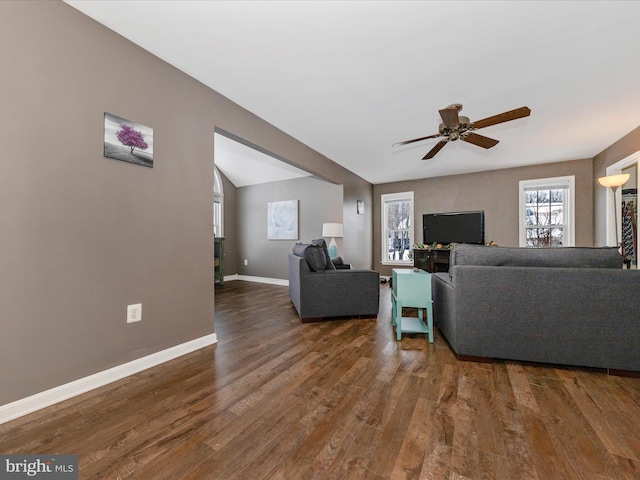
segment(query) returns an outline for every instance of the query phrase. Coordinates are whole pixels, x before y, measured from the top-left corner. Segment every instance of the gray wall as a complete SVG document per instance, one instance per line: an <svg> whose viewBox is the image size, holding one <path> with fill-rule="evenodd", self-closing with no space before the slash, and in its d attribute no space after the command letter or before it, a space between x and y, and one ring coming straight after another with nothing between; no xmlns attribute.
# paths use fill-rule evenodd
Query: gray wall
<svg viewBox="0 0 640 480"><path fill-rule="evenodd" d="M1 248L0 253L0 355L0 404L4 404L214 332L212 202L214 129L220 127L345 187L345 213L356 196L371 201L372 185L62 2L27 2L0 2L0 26L4 47L0 51L0 89L2 148L0 159ZM154 169L103 158L103 115L105 111L154 128ZM345 227L345 243L364 262L371 262L371 229L367 234L365 218ZM126 325L126 305L143 302L143 322Z"/></svg>
<svg viewBox="0 0 640 480"><path fill-rule="evenodd" d="M373 245L375 269L383 275L390 275L392 267L381 264L381 210L380 199L382 194L410 191L414 191L415 213L415 242L422 242L422 213L428 213L479 210L485 210L485 237L487 241L493 241L503 246L518 246L519 241L518 230L519 181L532 179L571 175L575 175L576 195L576 246L591 246L593 242L593 192L592 163L591 159L498 170L411 181L389 183L374 186Z"/></svg>
<svg viewBox="0 0 640 480"><path fill-rule="evenodd" d="M296 242L307 243L322 236L322 224L326 222L342 223L343 197L341 185L335 185L313 177L298 179L237 188L237 243L238 247L237 270L238 274L279 279L288 279L288 255ZM267 240L267 204L272 201L298 200L299 222L299 238L295 240ZM337 239L339 253L343 252L342 239ZM248 265L244 267L244 259L248 259Z"/></svg>
<svg viewBox="0 0 640 480"><path fill-rule="evenodd" d="M373 243L372 239L373 225L373 188L371 184L366 185L362 183L358 177L353 176L341 178L341 182L343 186L343 225L344 235L343 239L344 245L340 247L339 252L353 268L364 269L373 268ZM357 214L357 201L362 201L365 209L365 214Z"/></svg>
<svg viewBox="0 0 640 480"><path fill-rule="evenodd" d="M238 274L238 265L237 260L238 256L237 235L237 189L220 170L218 170L222 179L224 196L224 235L225 239L224 258L224 272L225 276Z"/></svg>

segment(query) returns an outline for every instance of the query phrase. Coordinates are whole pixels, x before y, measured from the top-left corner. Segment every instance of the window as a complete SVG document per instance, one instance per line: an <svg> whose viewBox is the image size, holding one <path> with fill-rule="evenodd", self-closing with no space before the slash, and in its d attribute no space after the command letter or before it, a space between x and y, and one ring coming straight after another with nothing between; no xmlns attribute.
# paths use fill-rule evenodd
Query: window
<svg viewBox="0 0 640 480"><path fill-rule="evenodd" d="M382 264L412 264L412 260L410 254L413 243L413 192L405 192L403 193L389 194L381 195L382 225Z"/></svg>
<svg viewBox="0 0 640 480"><path fill-rule="evenodd" d="M571 176L552 178L520 181L520 205L519 222L520 227L519 242L521 247L547 247L574 246L574 231L575 177Z"/></svg>
<svg viewBox="0 0 640 480"><path fill-rule="evenodd" d="M213 212L213 229L215 237L224 237L224 214L224 198L222 182L218 169L214 165L214 189Z"/></svg>

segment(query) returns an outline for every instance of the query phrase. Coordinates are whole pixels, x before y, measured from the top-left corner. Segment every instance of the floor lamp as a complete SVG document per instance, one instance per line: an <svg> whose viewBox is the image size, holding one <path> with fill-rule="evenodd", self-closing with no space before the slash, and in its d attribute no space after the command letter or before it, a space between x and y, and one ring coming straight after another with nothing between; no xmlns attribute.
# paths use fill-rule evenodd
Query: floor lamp
<svg viewBox="0 0 640 480"><path fill-rule="evenodd" d="M323 226L322 236L326 238L331 238L330 245L329 243L328 251L330 258L334 258L338 256L338 251L337 244L334 237L343 237L343 225L340 223L324 223Z"/></svg>
<svg viewBox="0 0 640 480"><path fill-rule="evenodd" d="M611 189L613 196L615 227L615 232L616 246L620 247L620 242L618 234L618 217L619 205L617 205L616 194L616 190L626 183L630 179L630 174L618 174L598 178L598 182L603 186Z"/></svg>

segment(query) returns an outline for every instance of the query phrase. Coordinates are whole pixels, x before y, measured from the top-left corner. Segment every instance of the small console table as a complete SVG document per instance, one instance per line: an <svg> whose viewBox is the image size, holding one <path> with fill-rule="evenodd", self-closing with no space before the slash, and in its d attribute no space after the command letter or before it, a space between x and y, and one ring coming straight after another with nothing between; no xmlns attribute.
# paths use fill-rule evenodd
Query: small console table
<svg viewBox="0 0 640 480"><path fill-rule="evenodd" d="M433 316L431 286L431 274L423 270L417 269L392 269L392 323L396 328L397 340L401 340L402 333L428 333L429 343L433 343ZM402 307L418 308L418 318L412 317L402 317ZM425 320L422 310L427 311Z"/></svg>
<svg viewBox="0 0 640 480"><path fill-rule="evenodd" d="M448 272L449 266L449 262L451 250L447 249L440 249L423 248L419 249L413 249L414 267L424 270L431 273L442 272Z"/></svg>

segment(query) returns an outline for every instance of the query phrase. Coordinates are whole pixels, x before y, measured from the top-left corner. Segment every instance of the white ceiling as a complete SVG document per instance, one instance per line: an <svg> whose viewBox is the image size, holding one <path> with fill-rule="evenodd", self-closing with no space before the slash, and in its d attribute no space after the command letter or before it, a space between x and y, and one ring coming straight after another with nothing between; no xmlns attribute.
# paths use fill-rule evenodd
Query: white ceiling
<svg viewBox="0 0 640 480"><path fill-rule="evenodd" d="M640 124L640 2L626 1L274 1L66 0L68 3L372 183L379 183L593 157ZM438 139L392 148L392 143L436 133L441 120L437 111L453 103L463 103L463 114L473 121L525 105L533 110L530 117L482 129L479 133L500 140L497 146L488 150L463 142L450 143L431 161L420 160Z"/></svg>
<svg viewBox="0 0 640 480"><path fill-rule="evenodd" d="M214 155L216 166L237 188L246 186L311 176L311 174L281 161L275 158L220 134L214 133Z"/></svg>

